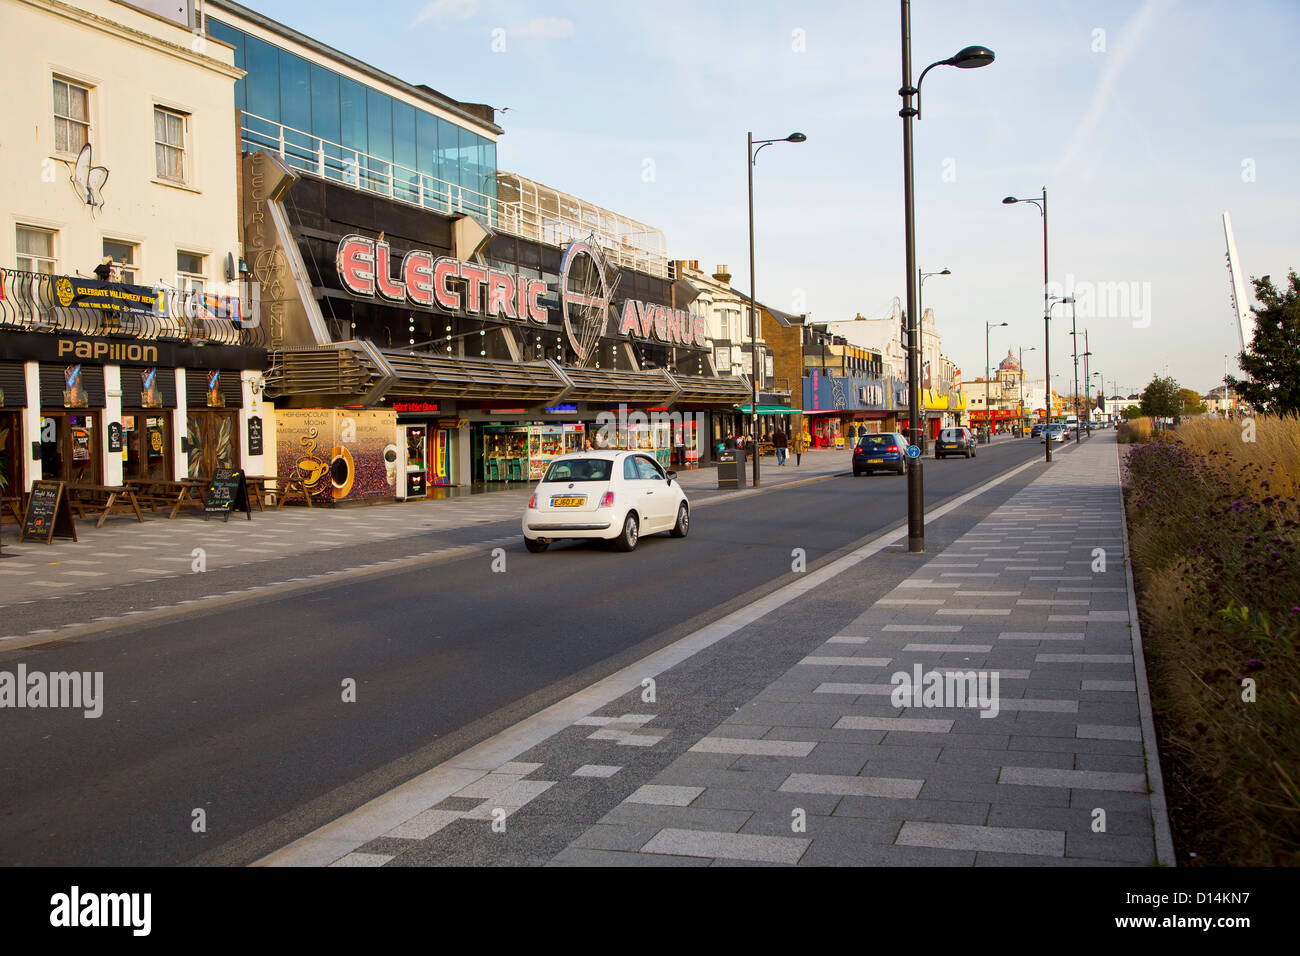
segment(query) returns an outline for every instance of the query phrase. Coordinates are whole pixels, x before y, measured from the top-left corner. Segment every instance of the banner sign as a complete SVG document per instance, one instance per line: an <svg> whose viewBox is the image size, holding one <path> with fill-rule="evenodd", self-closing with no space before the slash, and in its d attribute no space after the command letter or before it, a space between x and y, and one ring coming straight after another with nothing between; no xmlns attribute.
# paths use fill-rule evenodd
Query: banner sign
<svg viewBox="0 0 1300 956"><path fill-rule="evenodd" d="M59 305L66 308L86 308L148 314L161 314L158 291L152 288L64 276L55 279L54 289Z"/></svg>
<svg viewBox="0 0 1300 956"><path fill-rule="evenodd" d="M407 251L394 275L391 251L388 242L350 234L339 241L335 264L343 288L354 295L444 311L544 326L553 323L542 298L554 291L562 311L557 324L566 327L571 347L582 356L582 336L574 326L574 308L592 310L601 333L676 346L709 349L706 318L656 303L624 298L620 306L613 306L610 285L605 276L605 258L598 248L587 242L574 242L566 246L556 287L552 290L546 282L420 250ZM585 256L592 262L599 287L585 293L570 287L575 263Z"/></svg>

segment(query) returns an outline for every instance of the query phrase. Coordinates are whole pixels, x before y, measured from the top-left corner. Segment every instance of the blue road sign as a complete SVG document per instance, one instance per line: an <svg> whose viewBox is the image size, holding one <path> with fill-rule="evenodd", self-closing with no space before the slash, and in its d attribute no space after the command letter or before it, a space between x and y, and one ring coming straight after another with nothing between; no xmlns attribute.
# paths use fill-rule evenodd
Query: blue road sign
<svg viewBox="0 0 1300 956"><path fill-rule="evenodd" d="M906 453L909 458L915 459L920 457L921 451L919 445L912 444L908 446Z"/></svg>

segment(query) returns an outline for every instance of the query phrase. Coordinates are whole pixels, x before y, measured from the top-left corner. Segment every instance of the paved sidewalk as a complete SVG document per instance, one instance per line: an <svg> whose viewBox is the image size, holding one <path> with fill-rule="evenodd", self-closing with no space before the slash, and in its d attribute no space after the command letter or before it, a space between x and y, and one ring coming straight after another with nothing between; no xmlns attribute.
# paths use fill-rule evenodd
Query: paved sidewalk
<svg viewBox="0 0 1300 956"><path fill-rule="evenodd" d="M163 512L146 512L144 524L129 516L112 516L98 530L90 520L77 520L78 542L59 538L49 545L34 542L18 543L18 525L8 515L2 525L5 560L0 560L0 605L71 595L191 574L196 558L195 549L202 549L206 570L241 567L252 562L291 557L357 545L484 526L484 539L499 540L506 522L517 526L531 491L530 483L499 491L402 503L309 508L289 505L280 510L254 511L252 522L241 515L206 521L193 511L169 520ZM847 452L829 450L806 453L799 467L791 459L781 468L772 456L760 462L762 488L847 472L851 467ZM679 480L694 504L750 492L719 492L715 467L680 472Z"/></svg>
<svg viewBox="0 0 1300 956"><path fill-rule="evenodd" d="M794 600L783 620L758 613L711 652L738 692L723 691L676 665L656 677L679 698L672 711L634 691L598 707L593 687L542 714L544 742L519 747L507 734L486 742L280 853L271 862L419 865L509 860L550 865L1146 865L1172 861L1158 770L1137 672L1115 442L1093 439L1048 466L1032 463L1039 475L886 594L873 599L868 575L841 573ZM764 629L799 626L799 604L827 594L868 609L817 645L791 633L787 640L814 649L781 676L747 688L744 647ZM896 700L897 677L974 674L973 699ZM668 740L680 755L651 774L636 774Z"/></svg>
<svg viewBox="0 0 1300 956"><path fill-rule="evenodd" d="M781 863L942 865L1149 864L1156 860L1156 830L1168 828L1150 795L1135 671L1115 443L1092 440L1052 467L728 719L556 857L555 863L717 860ZM973 672L998 679L996 708L895 705L895 674ZM794 833L794 819L802 812L807 829Z"/></svg>

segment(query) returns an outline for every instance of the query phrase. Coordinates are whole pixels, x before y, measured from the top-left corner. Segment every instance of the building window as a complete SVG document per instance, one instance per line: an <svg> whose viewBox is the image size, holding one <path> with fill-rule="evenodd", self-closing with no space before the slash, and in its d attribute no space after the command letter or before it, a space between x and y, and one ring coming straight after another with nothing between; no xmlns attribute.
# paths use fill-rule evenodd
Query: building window
<svg viewBox="0 0 1300 956"><path fill-rule="evenodd" d="M64 154L77 154L88 141L89 121L89 89L66 80L55 77L53 83L55 151Z"/></svg>
<svg viewBox="0 0 1300 956"><path fill-rule="evenodd" d="M155 107L154 114L156 166L158 178L179 182L186 182L186 167L185 160L187 115L160 107Z"/></svg>
<svg viewBox="0 0 1300 956"><path fill-rule="evenodd" d="M199 254L177 251L177 288L183 292L202 292L205 284L205 257Z"/></svg>
<svg viewBox="0 0 1300 956"><path fill-rule="evenodd" d="M105 239L103 243L103 256L112 258L111 281L129 284L135 284L136 272L135 267L138 262L136 245L118 240Z"/></svg>
<svg viewBox="0 0 1300 956"><path fill-rule="evenodd" d="M18 226L16 232L16 268L21 271L50 275L54 274L56 265L55 254L55 232L26 226Z"/></svg>

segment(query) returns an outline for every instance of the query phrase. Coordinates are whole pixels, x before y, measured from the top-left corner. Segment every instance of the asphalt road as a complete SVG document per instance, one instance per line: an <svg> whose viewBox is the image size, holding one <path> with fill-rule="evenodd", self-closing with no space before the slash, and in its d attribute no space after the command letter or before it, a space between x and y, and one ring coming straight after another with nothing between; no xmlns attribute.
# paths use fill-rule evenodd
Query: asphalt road
<svg viewBox="0 0 1300 956"><path fill-rule="evenodd" d="M247 863L588 684L792 579L792 549L804 548L810 570L906 518L905 479L880 475L835 478L699 508L685 541L654 535L625 556L599 545L567 543L530 556L519 539L504 547L504 573L487 550L413 570L351 580L345 575L283 598L249 600L135 630L126 629L0 655L0 670L103 671L105 710L97 720L69 710L0 709L0 864L88 864ZM926 497L933 506L1043 452L1038 442L1015 441L984 448L976 459L926 460ZM355 681L355 702L344 702L346 682ZM499 525L504 536L519 526Z"/></svg>

